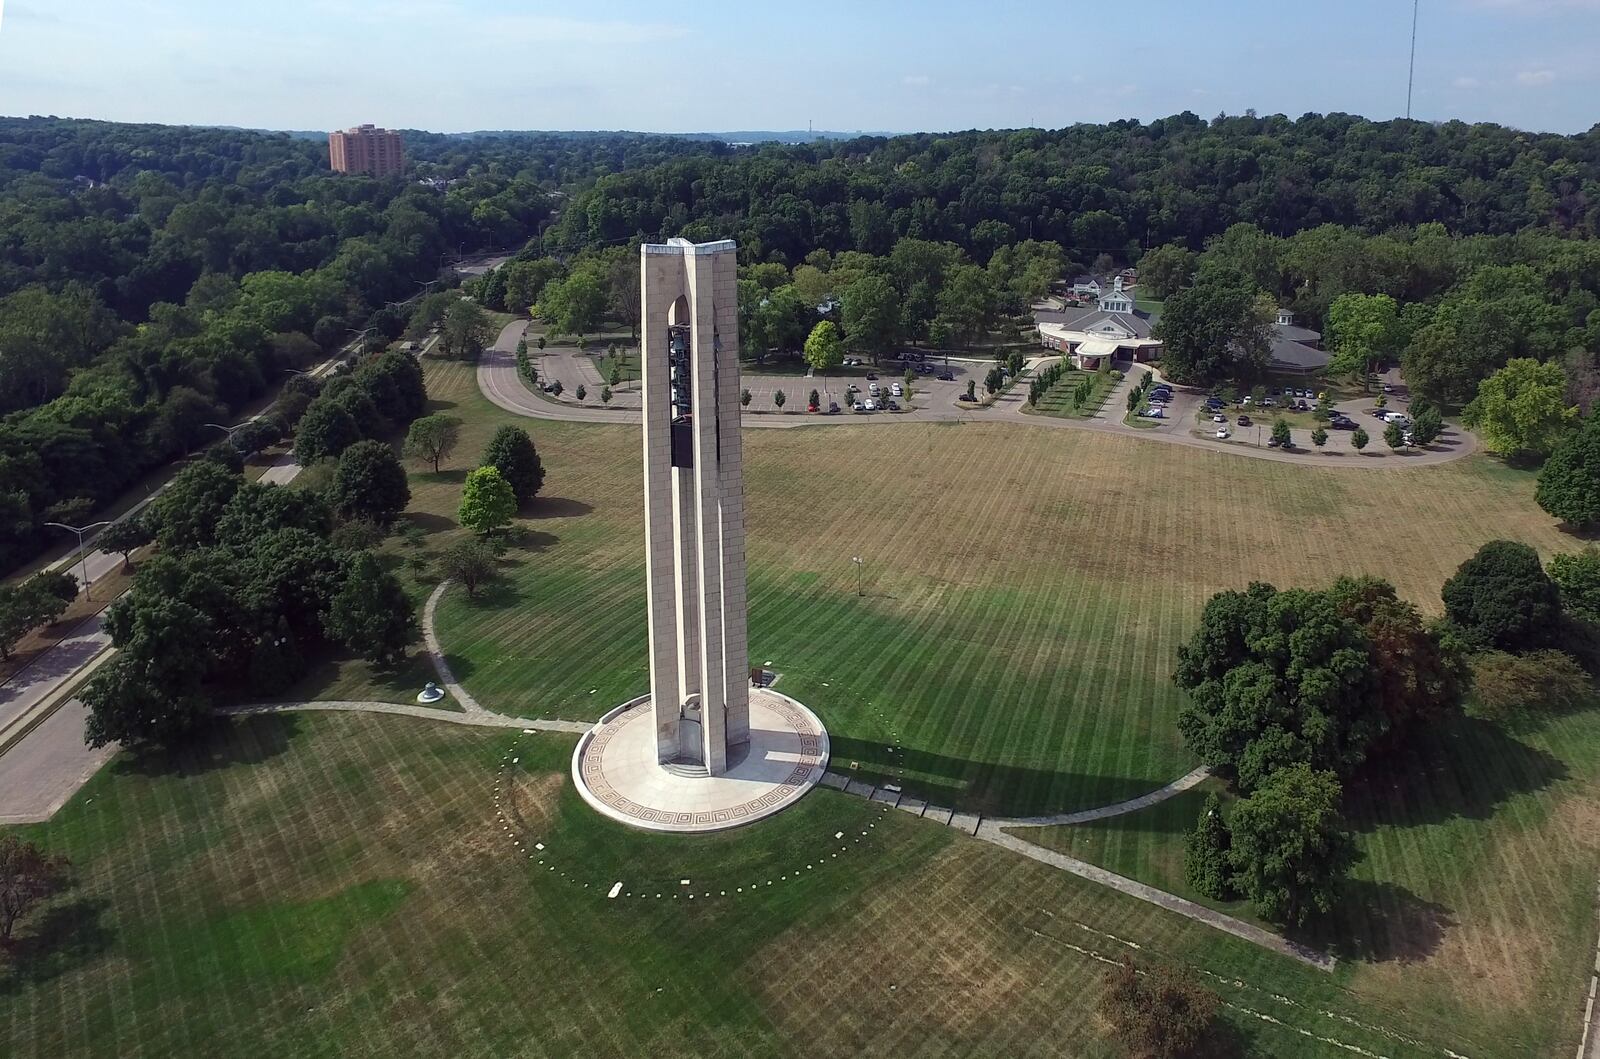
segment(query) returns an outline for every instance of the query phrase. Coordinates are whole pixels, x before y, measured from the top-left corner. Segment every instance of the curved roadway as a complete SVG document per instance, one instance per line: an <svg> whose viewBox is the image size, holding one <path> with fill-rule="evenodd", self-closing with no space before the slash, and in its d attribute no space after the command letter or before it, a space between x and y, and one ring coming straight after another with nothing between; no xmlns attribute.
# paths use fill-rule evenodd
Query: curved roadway
<svg viewBox="0 0 1600 1059"><path fill-rule="evenodd" d="M1449 462L1465 457L1478 449L1475 437L1449 425L1435 446L1402 454L1389 452L1370 413L1371 401L1345 401L1337 407L1359 421L1374 423L1367 430L1373 441L1365 455L1354 453L1346 436L1332 430L1328 451L1300 449L1287 452L1238 440L1222 441L1196 434L1192 426L1202 398L1198 391L1178 394L1172 417L1147 428L1130 427L1122 421L1126 393L1137 372L1130 372L1106 398L1102 413L1094 418L1072 419L1025 412L1025 390L1019 385L1000 395L992 405L978 409L955 400L965 383L941 383L924 377L917 385L923 405L907 412L840 416L745 412L744 427L782 429L868 423L872 425L937 422L1009 422L1041 427L1096 431L1253 458L1332 468L1350 467L1401 468ZM493 347L485 351L476 371L480 390L494 405L520 416L556 421L607 424L631 424L641 422L636 392L623 392L611 408L556 399L530 389L517 372L514 351L529 322L515 319L504 327ZM544 377L585 376L594 368L587 356L552 348L542 356ZM780 380L798 390L814 383L798 378ZM1047 364L1055 358L1037 358L1028 362L1031 369ZM972 366L951 364L962 375Z"/></svg>

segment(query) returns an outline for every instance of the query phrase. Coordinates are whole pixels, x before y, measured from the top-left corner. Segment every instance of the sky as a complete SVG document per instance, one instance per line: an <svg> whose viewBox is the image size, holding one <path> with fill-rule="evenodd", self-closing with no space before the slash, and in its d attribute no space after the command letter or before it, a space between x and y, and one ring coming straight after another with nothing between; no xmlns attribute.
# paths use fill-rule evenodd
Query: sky
<svg viewBox="0 0 1600 1059"><path fill-rule="evenodd" d="M1174 114L1350 112L1381 120L1405 114L1412 6L1408 0L1138 0L1086 3L1075 0L812 0L808 3L441 0L0 0L0 115L47 114L129 121L321 130L363 123L449 132L482 129L627 129L667 132L817 129L894 132L1063 125ZM1536 131L1582 132L1600 122L1600 0L1421 0L1413 116L1430 120L1490 121Z"/></svg>

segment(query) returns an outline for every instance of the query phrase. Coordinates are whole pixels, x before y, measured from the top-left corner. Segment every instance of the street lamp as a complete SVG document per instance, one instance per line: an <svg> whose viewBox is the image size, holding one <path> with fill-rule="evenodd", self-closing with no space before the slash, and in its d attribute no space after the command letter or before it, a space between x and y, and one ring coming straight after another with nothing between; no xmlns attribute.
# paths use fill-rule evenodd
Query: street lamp
<svg viewBox="0 0 1600 1059"><path fill-rule="evenodd" d="M856 556L852 558L852 562L856 565L858 573L858 598L864 595L862 578L863 576L863 561L861 557Z"/></svg>
<svg viewBox="0 0 1600 1059"><path fill-rule="evenodd" d="M60 528L76 534L78 543L78 555L82 568L82 578L86 600L92 601L92 585L88 575L84 546L84 537L85 533L110 524L109 521L101 521L81 527L77 527L58 522L45 522L44 525Z"/></svg>
<svg viewBox="0 0 1600 1059"><path fill-rule="evenodd" d="M255 421L252 419L248 419L238 424L230 426L212 422L207 422L202 426L218 429L224 432L227 436L229 442L237 451L241 451L235 440L235 432L245 426Z"/></svg>

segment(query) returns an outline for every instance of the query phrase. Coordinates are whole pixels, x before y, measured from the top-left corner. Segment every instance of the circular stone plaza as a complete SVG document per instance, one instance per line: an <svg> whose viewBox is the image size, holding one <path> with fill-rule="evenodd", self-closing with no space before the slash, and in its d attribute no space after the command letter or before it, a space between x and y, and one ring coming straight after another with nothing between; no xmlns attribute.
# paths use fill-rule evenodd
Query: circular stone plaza
<svg viewBox="0 0 1600 1059"><path fill-rule="evenodd" d="M822 722L801 703L757 683L748 661L736 294L736 245L731 241L697 244L678 239L641 246L641 364L643 403L645 533L651 692L612 710L579 740L571 768L580 794L596 811L626 824L654 831L685 833L717 831L758 820L791 805L822 779L830 745Z"/></svg>

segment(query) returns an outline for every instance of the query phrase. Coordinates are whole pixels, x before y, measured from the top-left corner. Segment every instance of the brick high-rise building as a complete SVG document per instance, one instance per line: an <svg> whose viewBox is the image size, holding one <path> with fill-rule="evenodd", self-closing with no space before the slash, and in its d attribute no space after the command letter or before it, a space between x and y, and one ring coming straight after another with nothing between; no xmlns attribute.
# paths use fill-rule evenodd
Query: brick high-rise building
<svg viewBox="0 0 1600 1059"><path fill-rule="evenodd" d="M350 129L329 133L330 166L335 172L350 173L365 173L380 177L399 174L404 168L404 143L399 133L365 124Z"/></svg>

